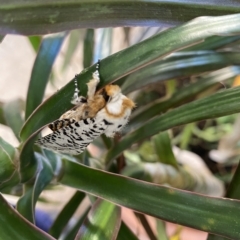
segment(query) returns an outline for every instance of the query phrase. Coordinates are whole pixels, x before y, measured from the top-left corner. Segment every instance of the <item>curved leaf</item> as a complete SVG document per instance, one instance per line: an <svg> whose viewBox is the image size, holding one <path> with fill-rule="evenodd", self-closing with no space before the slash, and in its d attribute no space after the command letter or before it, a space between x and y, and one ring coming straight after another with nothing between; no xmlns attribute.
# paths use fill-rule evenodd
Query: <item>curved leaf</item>
<svg viewBox="0 0 240 240"><path fill-rule="evenodd" d="M7 152L7 150L6 152L2 146L0 146L0 160L1 158L0 165L0 184L1 186L2 182L6 181L13 175L16 170L16 166L15 166L10 158L10 157Z"/></svg>
<svg viewBox="0 0 240 240"><path fill-rule="evenodd" d="M32 46L35 51L36 52L37 52L40 46L42 39L40 36L29 36L28 38Z"/></svg>
<svg viewBox="0 0 240 240"><path fill-rule="evenodd" d="M16 149L10 144L0 137L0 145L6 152L9 156L11 161L14 162L16 155Z"/></svg>
<svg viewBox="0 0 240 240"><path fill-rule="evenodd" d="M230 184L227 190L226 197L230 198L239 199L240 199L240 187L239 189L240 183L240 165L239 163L232 179ZM211 234L209 234L207 240L225 240L229 238L226 238Z"/></svg>
<svg viewBox="0 0 240 240"><path fill-rule="evenodd" d="M142 67L149 64L156 59L161 58L172 52L183 48L201 41L205 38L214 35L229 35L236 34L240 28L240 14L218 17L210 17L200 18L176 28L165 31L157 35L131 47L112 55L101 61L100 68L100 73L102 81L98 86L101 87ZM42 126L56 119L67 110L71 107L70 100L73 94L74 88L73 82L71 82L64 87L38 107L27 120L21 131L21 139L24 141L34 132ZM32 168L31 172L35 171L34 168L36 168L31 151L34 139L30 138L23 148L20 156L21 162L21 172L23 172L23 168L27 166L31 169ZM78 83L83 94L86 93L86 83L90 78L96 66L92 66L77 76ZM33 176L27 170L22 179L25 181Z"/></svg>
<svg viewBox="0 0 240 240"><path fill-rule="evenodd" d="M154 149L156 153L158 158L157 158L159 162L167 164L172 166L178 169L178 164L173 152L170 138L168 132L164 131L166 132L162 132L154 136L152 139L154 145Z"/></svg>
<svg viewBox="0 0 240 240"><path fill-rule="evenodd" d="M31 79L29 84L27 96L25 118L26 120L36 107L41 103L44 93L45 89L54 61L57 56L66 34L62 33L55 36L51 36L43 39L39 50L36 58L34 64L31 75Z"/></svg>
<svg viewBox="0 0 240 240"><path fill-rule="evenodd" d="M21 112L23 109L23 102L21 99L18 99L14 100L4 104L3 111L4 109L4 117L7 123L7 124L12 130L17 139L20 140L19 133L20 135L20 131L23 125L23 120Z"/></svg>
<svg viewBox="0 0 240 240"><path fill-rule="evenodd" d="M116 239L120 227L121 221L121 208L109 202L99 199L94 203L94 204L88 215L86 219L80 228L75 240L82 240L86 239L87 240L91 239L112 240Z"/></svg>
<svg viewBox="0 0 240 240"><path fill-rule="evenodd" d="M228 89L217 93L205 98L183 105L151 120L137 130L122 138L121 142L118 143L118 145L110 149L106 157L106 161L108 162L117 156L123 151L128 148L134 143L156 134L160 132L171 128L177 126L197 121L214 118L231 114L236 113L240 111L240 87L235 87L237 88Z"/></svg>
<svg viewBox="0 0 240 240"><path fill-rule="evenodd" d="M155 63L143 68L127 77L122 87L123 92L128 93L148 85L149 84L157 83L157 82L169 79L181 77L185 77L199 74L200 73L211 71L226 67L230 65L240 65L240 54L233 52L225 52L201 51L196 52L181 52L172 54L171 56L163 60L155 62Z"/></svg>
<svg viewBox="0 0 240 240"><path fill-rule="evenodd" d="M74 195L64 207L55 220L49 231L49 232L53 237L58 238L63 230L66 226L68 222L71 218L74 213L79 206L85 196L85 194L79 191L76 191L76 192Z"/></svg>
<svg viewBox="0 0 240 240"><path fill-rule="evenodd" d="M84 221L87 216L89 211L90 211L90 207L88 207L81 216L77 219L75 224L69 227L69 230L62 236L61 237L62 240L65 240L74 239L77 234L80 227Z"/></svg>
<svg viewBox="0 0 240 240"><path fill-rule="evenodd" d="M227 191L226 197L237 199L240 199L240 163L239 163L232 180Z"/></svg>
<svg viewBox="0 0 240 240"><path fill-rule="evenodd" d="M13 207L8 204L1 194L0 195L0 225L1 239L8 240L18 239L19 240L55 240L51 236L39 229L35 226L29 222L18 213Z"/></svg>
<svg viewBox="0 0 240 240"><path fill-rule="evenodd" d="M20 181L20 177L18 171L18 153L15 148L5 141L0 137L0 190L4 189L4 188L9 186L13 186L19 183Z"/></svg>
<svg viewBox="0 0 240 240"><path fill-rule="evenodd" d="M132 115L131 120L125 129L129 132L134 130L148 120L157 115L162 113L171 108L179 106L186 102L190 101L194 98L199 94L213 86L217 83L227 80L236 76L240 73L240 67L235 66L233 67L229 67L212 72L208 74L202 76L195 82L185 87L180 89L174 93L170 98L164 101L160 99L141 108L136 110Z"/></svg>
<svg viewBox="0 0 240 240"><path fill-rule="evenodd" d="M107 200L119 205L168 221L191 227L235 239L240 239L240 224L239 220L240 202L232 199L224 199L208 197L192 193L171 188L165 187L136 180L94 169L69 161L63 159L64 165L64 170L62 178L58 181L63 184L80 190ZM192 217L194 214L197 218Z"/></svg>
<svg viewBox="0 0 240 240"><path fill-rule="evenodd" d="M240 36L214 36L207 38L205 41L194 46L192 46L186 49L182 50L183 51L189 51L206 50L214 50L225 47L225 46L233 43L240 40Z"/></svg>
<svg viewBox="0 0 240 240"><path fill-rule="evenodd" d="M124 222L123 223L122 221L121 226L119 230L119 233L117 237L117 240L138 240L138 239L132 232Z"/></svg>
<svg viewBox="0 0 240 240"><path fill-rule="evenodd" d="M239 199L240 199L240 169L240 165L239 163L232 179L230 184L227 190L226 197L230 198ZM229 238L226 238L211 234L209 234L207 240L225 240Z"/></svg>
<svg viewBox="0 0 240 240"><path fill-rule="evenodd" d="M158 58L161 58L172 52L183 48L201 41L205 38L214 35L229 35L236 34L240 28L240 14L218 17L210 17L200 18L183 25L182 26L165 31L155 36L108 57L102 60L100 66L101 84L98 86L101 87L142 67L149 64ZM71 107L70 101L74 88L74 84L70 82L41 105L34 112L25 124L21 132L21 139L25 140L40 127L56 119L67 110ZM83 95L86 94L86 84L91 78L91 76L96 67L95 65L85 70L77 76L78 83Z"/></svg>
<svg viewBox="0 0 240 240"><path fill-rule="evenodd" d="M186 1L182 0L177 2L173 0L169 1L162 1L158 0L152 1L144 0L126 1L122 0L114 1L105 0L91 1L87 1L79 0L70 2L57 0L50 2L46 0L36 1L19 1L15 0L9 2L7 1L1 4L0 9L0 34L13 34L37 35L81 28L111 27L124 26L154 26L178 24L203 15L208 15L212 16L223 15L240 12L240 4L237 2L216 2L212 0L198 2L194 1ZM89 18L89 11L91 13Z"/></svg>
<svg viewBox="0 0 240 240"><path fill-rule="evenodd" d="M93 61L94 43L94 33L95 33L93 29L87 29L86 32L84 40L83 53L83 67L85 68L91 66Z"/></svg>
<svg viewBox="0 0 240 240"><path fill-rule="evenodd" d="M37 175L36 173L36 178L33 185L29 183L30 184L26 184L25 188L25 192L23 196L18 200L17 207L18 210L25 218L34 223L34 218L35 206L38 198L44 188L50 183L53 178L53 174L51 166L42 155L36 153L36 157L38 161L39 165Z"/></svg>

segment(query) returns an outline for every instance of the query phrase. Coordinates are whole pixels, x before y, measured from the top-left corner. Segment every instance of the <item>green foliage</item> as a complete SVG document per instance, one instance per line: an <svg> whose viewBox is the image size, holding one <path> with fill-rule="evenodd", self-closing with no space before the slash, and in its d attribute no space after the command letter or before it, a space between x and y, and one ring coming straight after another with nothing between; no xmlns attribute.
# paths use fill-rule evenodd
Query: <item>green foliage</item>
<svg viewBox="0 0 240 240"><path fill-rule="evenodd" d="M190 150L206 144L209 152L212 148L210 138L215 140L215 147L235 119L235 115L222 120L217 118L240 112L240 87L231 88L233 79L240 75L239 54L236 50L240 39L240 14L224 15L239 12L240 3L221 3L215 6L215 1L209 1L203 12L203 5L189 1L175 1L166 3L161 1L146 1L145 11L141 10L144 1L77 1L72 2L56 1L11 1L0 6L0 12L3 16L0 21L0 34L14 33L36 35L84 27L88 30L76 30L44 37L36 36L28 38L37 54L33 67L24 109L22 100L14 100L0 105L0 123L9 126L21 143L16 149L0 138L0 190L9 194L18 183L25 187L14 211L1 194L0 199L0 239L77 239L138 239L121 220L121 205L140 213L141 222L149 237L155 238L143 214L155 216L159 238L167 239L161 219L211 233L208 239L240 239L239 203L239 166L233 176L225 198L221 198L223 183L212 175L200 159L201 163L198 168L189 170L187 164L181 162L172 145L176 143L180 146ZM75 157L60 154L38 148L33 143L45 125L56 119L72 107L70 102L74 89L73 79L46 100L42 102L55 59L59 54L66 35L70 36L61 70L65 71L79 44L83 44L82 65L86 68L76 76L82 95L86 95L86 85L95 69L94 59L101 57L100 71L101 81L99 88L114 82L120 85L124 94L129 94L137 104L129 123L123 131L123 136L108 140L104 135L96 144L103 150L97 158L88 153ZM76 192L58 215L47 235L35 226L35 207L41 192L49 186L53 186L53 182L76 189ZM113 35L113 29L95 30L91 28L134 25L142 26L144 21L149 27L155 26L152 22L183 24L163 31L113 54L112 49L114 41L120 41ZM76 210L85 197L91 200L91 208L87 207L77 219L74 225L70 224ZM134 28L122 31L126 39L142 39L147 31L139 31L139 38L130 33ZM209 197L212 193L206 190L213 182L221 191L215 198ZM224 132L213 138L208 136L220 129ZM161 10L163 14L161 18L156 18L156 13ZM218 16L191 19L203 15ZM164 15L168 11L175 12L170 16ZM168 174L160 173L155 169L161 169ZM236 163L228 162L230 166L236 167ZM165 180L158 181L162 176L167 176ZM16 227L15 231L11 231L12 226ZM200 192L205 195L200 195L194 192ZM198 189L202 185L207 188Z"/></svg>

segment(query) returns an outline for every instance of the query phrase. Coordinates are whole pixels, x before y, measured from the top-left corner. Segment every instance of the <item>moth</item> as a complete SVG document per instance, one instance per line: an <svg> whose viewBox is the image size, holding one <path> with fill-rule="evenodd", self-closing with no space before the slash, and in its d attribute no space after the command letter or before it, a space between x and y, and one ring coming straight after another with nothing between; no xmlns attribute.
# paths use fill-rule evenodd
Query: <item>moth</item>
<svg viewBox="0 0 240 240"><path fill-rule="evenodd" d="M103 89L96 91L97 86L100 81L99 68L99 62L96 66L96 71L93 73L92 78L87 84L88 90L87 97L79 96L79 92L76 77L75 80L75 91L71 103L75 105L74 108L68 111L61 116L59 120L57 120L47 126L54 132L44 137L39 139L34 143L44 148L56 151L61 153L65 153L75 155L82 153L91 142L102 134L104 133L107 137L112 137L124 127L127 123L131 114L132 110L135 106L135 104L132 100L121 93L121 88L117 85L106 85Z"/></svg>

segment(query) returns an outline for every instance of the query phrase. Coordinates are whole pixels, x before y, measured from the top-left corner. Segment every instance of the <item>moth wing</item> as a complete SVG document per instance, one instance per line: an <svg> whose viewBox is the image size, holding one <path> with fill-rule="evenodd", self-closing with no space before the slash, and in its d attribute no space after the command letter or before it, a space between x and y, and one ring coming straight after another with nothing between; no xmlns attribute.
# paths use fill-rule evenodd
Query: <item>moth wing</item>
<svg viewBox="0 0 240 240"><path fill-rule="evenodd" d="M44 148L62 153L65 153L75 155L82 153L91 142L102 134L106 130L107 126L103 121L96 121L96 118L89 118L73 123L56 131L42 138L39 139L34 143Z"/></svg>

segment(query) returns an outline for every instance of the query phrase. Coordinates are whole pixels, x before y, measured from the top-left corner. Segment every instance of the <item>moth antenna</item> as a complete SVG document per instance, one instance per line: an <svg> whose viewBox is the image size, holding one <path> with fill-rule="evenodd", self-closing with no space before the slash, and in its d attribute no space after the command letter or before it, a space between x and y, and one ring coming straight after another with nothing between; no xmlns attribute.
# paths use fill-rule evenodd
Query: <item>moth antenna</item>
<svg viewBox="0 0 240 240"><path fill-rule="evenodd" d="M74 82L75 88L73 96L71 102L72 104L76 104L80 102L79 98L79 94L80 90L78 89L77 76L78 75L75 75Z"/></svg>
<svg viewBox="0 0 240 240"><path fill-rule="evenodd" d="M96 65L96 69L94 73L93 74L93 78L99 81L100 81L100 75L99 71L100 65L100 61L99 59Z"/></svg>

